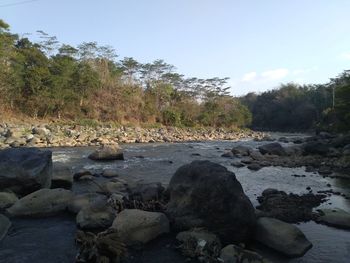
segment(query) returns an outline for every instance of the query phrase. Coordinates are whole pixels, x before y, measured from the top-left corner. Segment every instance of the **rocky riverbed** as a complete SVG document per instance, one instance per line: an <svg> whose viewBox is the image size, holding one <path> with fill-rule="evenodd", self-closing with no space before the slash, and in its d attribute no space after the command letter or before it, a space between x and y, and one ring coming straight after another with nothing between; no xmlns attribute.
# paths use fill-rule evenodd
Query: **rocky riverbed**
<svg viewBox="0 0 350 263"><path fill-rule="evenodd" d="M251 138L262 139L265 134L260 132L231 130L219 128L178 128L174 127L154 128L126 127L115 127L108 125L93 127L74 125L62 125L54 124L44 125L14 124L0 123L0 148L13 147L20 147L24 146L31 147L65 147L88 146L96 146L105 144L122 143L143 143L166 142L204 141L215 140L232 140L236 141L246 138Z"/></svg>
<svg viewBox="0 0 350 263"><path fill-rule="evenodd" d="M291 161L278 162L278 160L294 160L308 155L310 159L327 161L332 148L339 152L339 157L346 156L346 146L332 147L324 154L305 154L305 147L310 139L298 135L279 138L278 147L275 142L255 140L175 143L133 144L121 145L124 158L120 158L120 149L116 147L107 150L120 160L98 161L87 158L95 151L96 147L51 148L53 164L52 168L51 189L35 190L47 186L45 180L39 180L37 184L29 183L30 188L15 187L3 194L5 216L10 218L10 227L5 219L1 221L6 233L0 244L0 262L73 262L79 250L83 256L87 246L75 246L76 228L95 233L110 227L118 229L129 248L125 262L182 262L186 260L212 262L220 258L225 261L250 259L257 262L345 262L350 255L349 250L350 231L346 230L350 208L350 184L345 174L339 175L339 171L346 172L346 166L330 168L331 173L323 174L317 161L310 162L307 166ZM229 210L240 209L236 206L246 207L244 217L251 216L251 210L256 215L245 223L236 218L237 226L228 224L231 217L239 216L240 212L230 215ZM235 240L222 234L228 232L219 227L224 225L229 229L236 227L242 231ZM303 204L306 209L291 221L287 216L298 210ZM249 231L244 231L244 226L255 225L259 234L255 236ZM113 238L113 233L104 232L98 240ZM336 139L313 138L328 145ZM31 156L32 167L39 167L40 162ZM276 235L281 229L290 234L286 236ZM282 255L291 256L304 256L293 260ZM202 162L189 163L208 159L214 163ZM40 170L45 171L51 167L42 165ZM295 250L286 250L290 243ZM251 169L255 163L260 169ZM13 185L20 185L18 179ZM196 179L201 168L201 176ZM299 237L293 241L292 235ZM300 150L290 151L291 147ZM195 226L195 230L186 229ZM80 236L82 242L86 237ZM226 180L234 180L228 184ZM274 214L271 210L279 212Z"/></svg>

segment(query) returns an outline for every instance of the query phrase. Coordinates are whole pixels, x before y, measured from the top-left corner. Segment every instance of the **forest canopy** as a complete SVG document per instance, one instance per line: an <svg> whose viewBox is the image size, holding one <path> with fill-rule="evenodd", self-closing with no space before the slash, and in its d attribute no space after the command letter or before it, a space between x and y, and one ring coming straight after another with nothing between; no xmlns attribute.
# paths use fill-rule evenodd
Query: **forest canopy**
<svg viewBox="0 0 350 263"><path fill-rule="evenodd" d="M32 118L56 118L68 120L92 120L102 122L113 122L121 124L154 124L193 127L200 126L223 127L247 127L264 130L299 131L315 129L325 129L339 131L350 131L350 70L345 71L326 84L310 85L301 85L294 83L283 84L277 88L260 94L250 93L239 98L234 97L229 93L228 78L215 77L207 79L193 77L189 78L177 72L175 67L160 59L147 63L142 63L131 57L118 58L116 51L110 46L102 46L94 42L85 42L75 47L60 43L57 38L42 31L36 31L38 41L32 41L28 38L11 33L9 24L0 19L0 115L20 113Z"/></svg>

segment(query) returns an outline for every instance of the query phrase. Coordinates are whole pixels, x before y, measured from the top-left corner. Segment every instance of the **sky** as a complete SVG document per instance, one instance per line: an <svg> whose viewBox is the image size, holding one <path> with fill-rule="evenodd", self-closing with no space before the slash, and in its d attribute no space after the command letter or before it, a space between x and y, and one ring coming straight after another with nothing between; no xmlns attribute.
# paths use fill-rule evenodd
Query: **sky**
<svg viewBox="0 0 350 263"><path fill-rule="evenodd" d="M193 0L31 0L0 0L0 18L10 24L12 32L20 34L33 33L37 30L42 30L51 35L56 36L60 42L74 46L83 42L96 41L102 45L110 45L116 49L119 58L132 57L143 63L151 62L157 59L163 59L168 63L176 66L178 72L188 77L208 78L215 77L228 77L232 95L243 95L249 92L261 92L278 87L282 83L294 82L302 84L316 83L325 83L345 70L350 68L350 1L346 0Z"/></svg>

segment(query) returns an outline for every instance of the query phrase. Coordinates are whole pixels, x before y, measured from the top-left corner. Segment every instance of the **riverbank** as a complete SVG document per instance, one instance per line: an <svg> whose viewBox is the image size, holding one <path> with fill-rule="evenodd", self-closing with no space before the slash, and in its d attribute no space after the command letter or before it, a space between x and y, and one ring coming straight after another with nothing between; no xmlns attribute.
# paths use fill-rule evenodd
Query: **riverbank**
<svg viewBox="0 0 350 263"><path fill-rule="evenodd" d="M44 124L35 125L31 124L20 124L2 123L0 126L0 148L28 146L26 147L65 147L88 146L97 146L106 144L125 143L143 143L166 142L212 141L215 140L229 140L236 141L247 138L260 140L266 135L261 132L257 132L249 130L238 130L219 128L186 128L170 127L152 128L130 127L123 126L121 127L114 127L111 125L100 125L95 127L78 125Z"/></svg>

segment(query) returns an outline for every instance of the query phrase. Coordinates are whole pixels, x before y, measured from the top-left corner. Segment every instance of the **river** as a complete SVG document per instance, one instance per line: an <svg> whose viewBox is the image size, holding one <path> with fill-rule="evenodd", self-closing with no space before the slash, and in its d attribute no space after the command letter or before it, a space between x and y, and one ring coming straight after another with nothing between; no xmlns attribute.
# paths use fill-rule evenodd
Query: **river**
<svg viewBox="0 0 350 263"><path fill-rule="evenodd" d="M93 149L89 147L73 148L52 148L54 166L66 166L74 171L82 168L100 171L107 168L114 168L118 170L121 178L131 178L148 182L160 182L166 186L177 168L194 160L209 160L226 166L230 171L234 172L254 206L258 204L256 198L265 188L273 188L298 194L307 193L306 187L311 187L314 193L320 190L330 190L327 184L331 184L333 190L346 194L350 194L350 180L324 177L316 173L305 172L304 167L297 168L265 167L258 171L252 171L246 168L236 168L231 165L233 159L221 157L224 152L236 145L246 145L255 147L267 142L258 142L250 140L236 142L228 141L218 141L168 144L123 144L125 161L118 161L98 163L90 160L86 157ZM49 219L13 219L13 227L8 236L0 244L0 262L73 262L76 251L73 240L75 228L74 218L68 215ZM270 251L258 247L258 251L273 262L306 262L310 263L323 262L348 262L350 255L350 231L342 230L312 222L298 224L298 226L313 244L313 248L307 252L304 257L295 259L288 259ZM164 248L166 241L151 244L148 252L129 262L182 262L183 258L179 256L175 252ZM350 212L350 201L340 196L333 196L320 206L334 208L340 208ZM74 186L72 191L79 193L87 191L88 187ZM305 177L293 177L292 174L305 175ZM32 239L38 241L33 244ZM171 261L166 260L170 257Z"/></svg>

